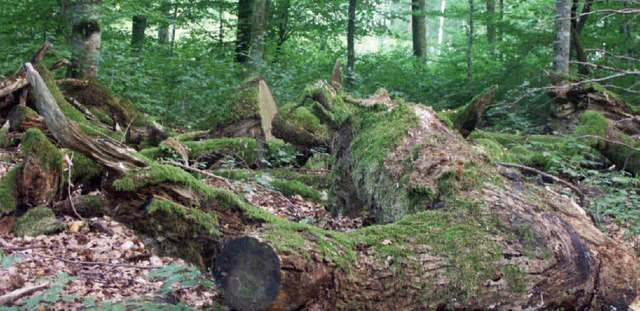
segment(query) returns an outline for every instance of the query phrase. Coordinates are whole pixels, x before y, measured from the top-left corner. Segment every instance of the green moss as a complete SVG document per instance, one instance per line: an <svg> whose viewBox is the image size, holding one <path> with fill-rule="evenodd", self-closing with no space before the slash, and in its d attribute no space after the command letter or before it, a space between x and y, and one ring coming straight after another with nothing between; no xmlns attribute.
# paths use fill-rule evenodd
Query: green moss
<svg viewBox="0 0 640 311"><path fill-rule="evenodd" d="M65 229L65 225L57 220L52 210L41 206L38 206L29 210L23 215L17 218L14 231L17 236L35 236L43 234L50 234L59 232Z"/></svg>
<svg viewBox="0 0 640 311"><path fill-rule="evenodd" d="M401 105L390 112L384 113L371 113L368 109L364 109L359 113L357 113L354 119L354 138L351 144L351 151L353 162L359 164L354 171L354 176L357 179L364 179L367 175L380 173L380 167L389 154L410 129L418 126L418 119L410 108L405 105Z"/></svg>
<svg viewBox="0 0 640 311"><path fill-rule="evenodd" d="M16 208L17 202L17 177L23 166L23 164L19 164L12 168L0 181L0 212L7 213L13 212Z"/></svg>
<svg viewBox="0 0 640 311"><path fill-rule="evenodd" d="M76 179L76 183L84 183L89 181L96 177L101 176L104 171L103 167L84 155L78 152L74 153L72 159L73 159L72 174L71 172L72 178Z"/></svg>
<svg viewBox="0 0 640 311"><path fill-rule="evenodd" d="M38 163L42 164L46 170L53 171L62 172L64 163L62 154L49 140L42 132L36 129L28 129L23 139L21 146L22 154L34 157Z"/></svg>
<svg viewBox="0 0 640 311"><path fill-rule="evenodd" d="M286 105L279 109L279 122L295 128L297 130L312 133L320 139L327 140L331 137L331 132L327 125L323 124L317 116L306 107L299 107L290 113L290 110L296 105L290 104L291 105Z"/></svg>
<svg viewBox="0 0 640 311"><path fill-rule="evenodd" d="M454 129L454 125L452 119L452 118L454 115L455 114L453 110L448 110L446 111L442 111L437 113L437 115L441 121L446 124L448 128L453 129Z"/></svg>
<svg viewBox="0 0 640 311"><path fill-rule="evenodd" d="M592 135L604 137L607 134L605 133L608 122L606 118L600 114L596 112L592 111L588 111L579 116L580 122L580 126L575 130L575 134L580 136L587 135Z"/></svg>
<svg viewBox="0 0 640 311"><path fill-rule="evenodd" d="M209 235L217 237L222 237L222 233L215 228L219 223L216 217L210 214L196 208L179 206L170 201L162 199L154 199L147 207L147 211L151 214L161 213L163 217L154 216L163 221L161 222L173 224L172 231L175 232L180 230L184 230L184 232L176 232L179 234L184 234L196 228L201 228ZM171 220L178 218L182 221ZM179 226L179 224L184 224L184 227Z"/></svg>
<svg viewBox="0 0 640 311"><path fill-rule="evenodd" d="M272 185L279 191L286 196L300 195L304 198L314 201L319 202L322 195L319 191L312 188L298 181L294 180L285 180L277 179L272 182Z"/></svg>
<svg viewBox="0 0 640 311"><path fill-rule="evenodd" d="M480 138L473 140L477 149L487 155L490 160L496 162L518 162L517 157L511 154L508 149L493 140L484 138Z"/></svg>
<svg viewBox="0 0 640 311"><path fill-rule="evenodd" d="M526 139L522 135L512 134L498 133L488 132L480 130L476 130L470 134L468 138L471 140L483 139L487 139L492 140L501 145L505 147L510 147L518 144Z"/></svg>
<svg viewBox="0 0 640 311"><path fill-rule="evenodd" d="M13 145L13 140L11 139L7 130L0 130L0 148L5 148L9 147Z"/></svg>
<svg viewBox="0 0 640 311"><path fill-rule="evenodd" d="M516 292L521 293L525 293L527 285L525 281L524 274L521 270L519 266L515 265L508 265L504 268L505 273L504 277L510 290Z"/></svg>
<svg viewBox="0 0 640 311"><path fill-rule="evenodd" d="M353 239L370 246L376 258L405 258L417 255L415 245L429 245L433 250L434 255L445 258L449 265L448 274L452 281L451 285L465 290L471 293L479 290L483 282L491 277L495 270L495 265L501 257L500 249L487 234L484 222L467 215L463 216L460 212L438 210L434 211L422 212L409 216L393 224L372 226L353 232L349 234ZM463 210L455 207L453 210Z"/></svg>
<svg viewBox="0 0 640 311"><path fill-rule="evenodd" d="M257 80L252 80L247 85L232 96L231 99L222 104L222 108L218 110L218 113L209 118L207 125L212 129L216 129L223 128L230 125L235 124L242 120L249 118L253 118L260 119L258 106L259 94Z"/></svg>

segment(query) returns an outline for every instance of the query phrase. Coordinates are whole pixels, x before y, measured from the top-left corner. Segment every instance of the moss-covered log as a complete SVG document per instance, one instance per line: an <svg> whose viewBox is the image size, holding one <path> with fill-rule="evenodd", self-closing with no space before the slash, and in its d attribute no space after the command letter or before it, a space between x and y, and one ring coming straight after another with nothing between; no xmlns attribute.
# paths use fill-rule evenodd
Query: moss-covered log
<svg viewBox="0 0 640 311"><path fill-rule="evenodd" d="M440 113L439 115L447 123L451 122L451 126L461 133L465 137L469 136L470 133L473 132L480 121L482 116L494 99L499 86L491 86L476 96L467 104L455 110Z"/></svg>
<svg viewBox="0 0 640 311"><path fill-rule="evenodd" d="M308 225L288 222L240 201L233 193L208 187L178 168L145 162L132 157L117 157L120 167L101 155L114 153L112 144L94 145L91 139L75 141L69 147L86 155L113 172L104 189L109 203L105 211L142 234L153 237L160 249L205 267L215 267L232 308L251 310L262 307L278 310L310 309L341 310L492 308L505 309L544 308L548 309L625 308L640 294L640 264L637 258L600 232L581 208L570 199L547 189L501 177L500 172L444 125L430 108L393 102L382 94L372 99L353 103L334 96L329 110L322 106L317 109L337 127L334 172L341 182L355 190L355 197L365 207L356 211L390 224L376 225L347 233L325 231ZM47 117L51 97L39 96L39 108L55 138L61 141L59 119ZM242 253L233 251L239 242L248 247ZM349 213L359 206L346 204L342 210ZM249 262L237 259L246 257L249 250Z"/></svg>
<svg viewBox="0 0 640 311"><path fill-rule="evenodd" d="M615 124L597 112L589 111L580 116L580 125L576 128L575 133L576 137L589 140L591 142L591 146L597 150L609 160L616 165L618 169L624 170L634 174L640 173L640 143L629 136L618 130Z"/></svg>

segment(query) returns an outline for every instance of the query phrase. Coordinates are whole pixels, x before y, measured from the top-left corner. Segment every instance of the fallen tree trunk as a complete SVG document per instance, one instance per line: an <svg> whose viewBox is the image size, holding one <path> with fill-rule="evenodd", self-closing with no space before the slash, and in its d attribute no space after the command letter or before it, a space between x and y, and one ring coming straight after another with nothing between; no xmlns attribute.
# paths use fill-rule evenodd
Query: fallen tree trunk
<svg viewBox="0 0 640 311"><path fill-rule="evenodd" d="M347 201L343 192L335 191L345 213L363 214L391 224L373 226L347 233L322 230L308 225L288 222L240 201L232 193L207 187L185 172L173 167L147 163L107 141L100 143L76 130L74 125L65 119L37 73L27 65L30 81L37 96L38 108L54 137L64 145L93 159L114 173L104 186L110 205L99 208L142 234L155 237L160 249L204 267L213 266L229 303L238 310L294 310L302 307L325 309L431 309L476 308L480 309L569 308L626 308L640 293L638 259L600 232L574 201L552 191L501 177L499 169L488 164L462 140L444 125L430 108L396 103L382 95L360 104L347 102L338 97L328 102L332 110L318 110L336 126L334 174L341 184L355 190L354 197L364 208Z"/></svg>

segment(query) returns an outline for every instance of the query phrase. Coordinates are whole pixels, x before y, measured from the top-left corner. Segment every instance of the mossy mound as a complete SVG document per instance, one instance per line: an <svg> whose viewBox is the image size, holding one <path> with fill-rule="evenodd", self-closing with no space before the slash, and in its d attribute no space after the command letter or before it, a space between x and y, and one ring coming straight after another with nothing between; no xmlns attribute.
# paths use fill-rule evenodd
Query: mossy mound
<svg viewBox="0 0 640 311"><path fill-rule="evenodd" d="M14 212L17 206L17 179L20 171L22 170L23 164L19 164L12 168L0 181L0 212L9 214L8 213Z"/></svg>
<svg viewBox="0 0 640 311"><path fill-rule="evenodd" d="M35 129L28 129L21 144L21 150L24 155L34 157L37 163L43 164L45 170L52 171L62 172L64 165L63 156L59 149L40 131Z"/></svg>
<svg viewBox="0 0 640 311"><path fill-rule="evenodd" d="M224 102L216 114L211 116L206 123L207 127L215 130L223 128L227 126L235 124L243 120L252 118L255 119L260 119L259 100L259 91L258 87L259 81L257 78L253 78L248 80L245 86L238 90L229 100Z"/></svg>
<svg viewBox="0 0 640 311"><path fill-rule="evenodd" d="M65 230L66 225L58 221L55 217L55 215L51 209L42 206L38 206L29 210L24 214L17 218L14 231L17 236L36 236L44 234L53 234Z"/></svg>
<svg viewBox="0 0 640 311"><path fill-rule="evenodd" d="M280 192L284 195L290 197L295 195L299 195L304 198L308 199L312 201L319 202L322 196L321 192L310 187L301 182L294 180L287 180L277 179L272 182L272 185Z"/></svg>

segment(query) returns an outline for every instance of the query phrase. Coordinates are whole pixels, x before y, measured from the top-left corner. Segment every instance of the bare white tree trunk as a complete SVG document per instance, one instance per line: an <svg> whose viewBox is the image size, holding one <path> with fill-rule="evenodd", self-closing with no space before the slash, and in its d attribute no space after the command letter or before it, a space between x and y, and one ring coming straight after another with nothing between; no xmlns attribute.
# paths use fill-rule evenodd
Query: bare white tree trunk
<svg viewBox="0 0 640 311"><path fill-rule="evenodd" d="M445 11L446 7L446 0L442 0L441 5L441 13L444 14L440 18L440 22L438 40L438 53L436 54L440 55L441 53L443 41L444 33L444 27L445 19L444 15Z"/></svg>

